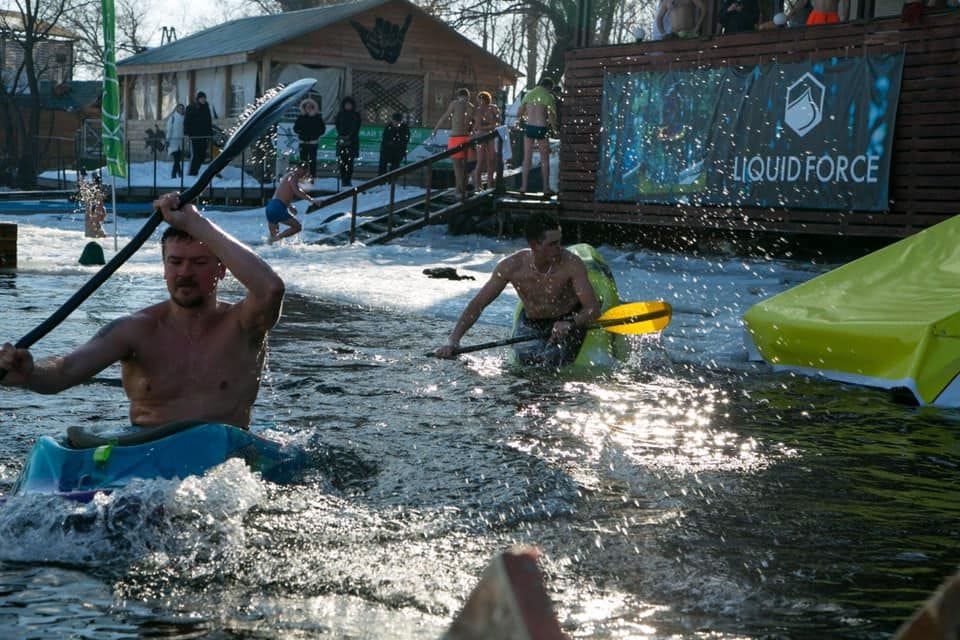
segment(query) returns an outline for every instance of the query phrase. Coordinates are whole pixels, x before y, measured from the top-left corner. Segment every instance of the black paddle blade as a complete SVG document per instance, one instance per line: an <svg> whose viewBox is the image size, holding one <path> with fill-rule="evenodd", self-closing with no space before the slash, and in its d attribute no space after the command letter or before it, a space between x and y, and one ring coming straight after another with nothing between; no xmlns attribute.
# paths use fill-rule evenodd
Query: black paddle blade
<svg viewBox="0 0 960 640"><path fill-rule="evenodd" d="M218 156L211 162L203 173L211 176L206 180L200 179L181 195L181 203L190 202L202 193L212 177L224 169L232 159L266 133L269 128L281 119L284 113L304 96L317 81L311 78L303 78L279 90L269 91L261 97L256 105L240 116L240 123L231 133Z"/></svg>
<svg viewBox="0 0 960 640"><path fill-rule="evenodd" d="M180 202L185 203L195 199L227 164L261 136L282 117L283 113L299 100L316 83L316 79L306 78L297 81L278 91L268 93L254 106L227 140L218 156L206 168L191 187L181 194ZM163 220L162 216L158 210L147 221L138 233L99 271L50 316L16 343L16 348L28 348L57 326L104 282L131 256L141 247ZM6 371L0 368L0 381L6 376Z"/></svg>

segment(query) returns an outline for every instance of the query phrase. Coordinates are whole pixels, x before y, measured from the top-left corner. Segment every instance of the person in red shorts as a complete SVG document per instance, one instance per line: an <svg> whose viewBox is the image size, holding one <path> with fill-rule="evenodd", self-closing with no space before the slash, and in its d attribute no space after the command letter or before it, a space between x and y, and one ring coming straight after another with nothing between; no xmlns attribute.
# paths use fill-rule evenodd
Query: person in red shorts
<svg viewBox="0 0 960 640"><path fill-rule="evenodd" d="M438 129L449 119L450 123L450 134L446 148L450 149L470 140L471 136L475 107L469 100L470 94L468 89L462 88L456 91L455 97L437 123L432 132L431 137L435 136ZM466 174L467 150L465 149L452 155L457 193L458 197L463 198L466 193Z"/></svg>
<svg viewBox="0 0 960 640"><path fill-rule="evenodd" d="M807 17L806 26L816 25L835 24L845 20L842 16L846 16L848 5L846 0L813 0L813 8Z"/></svg>

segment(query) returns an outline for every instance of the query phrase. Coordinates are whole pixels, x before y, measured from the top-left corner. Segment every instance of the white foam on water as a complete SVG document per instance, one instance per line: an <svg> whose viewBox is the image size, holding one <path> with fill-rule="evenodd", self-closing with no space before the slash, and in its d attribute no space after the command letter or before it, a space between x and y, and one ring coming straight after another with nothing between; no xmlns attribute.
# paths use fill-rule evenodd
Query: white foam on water
<svg viewBox="0 0 960 640"><path fill-rule="evenodd" d="M480 289L499 260L527 245L521 238L497 239L478 235L448 236L444 225L433 226L383 246L331 246L311 243L326 234L313 231L313 220L322 220L336 212L323 211L303 216L305 233L275 245L266 245L267 229L262 207L228 212L209 206L204 215L259 253L282 277L291 291L329 301L423 316L426 320L453 324L467 302ZM788 261L720 256L710 258L604 245L598 249L613 270L623 301L663 299L674 305L673 323L663 332L662 343L672 359L705 365L738 366L746 361L741 316L756 302L820 273L821 267ZM82 223L51 214L6 215L1 220L19 224L19 261L21 272L56 274L94 274L98 267L82 267L76 262L87 240L82 234ZM159 232L120 268L120 274L157 277L157 287L130 311L164 297L160 274ZM485 311L479 323L509 327L517 297L510 287ZM422 273L426 267L448 266L476 280L431 279ZM144 224L140 219L120 219L119 248ZM386 204L389 194L385 188L368 193L360 205L367 210ZM114 252L112 238L100 240L109 261ZM333 221L349 225L349 214ZM301 213L307 204L299 202Z"/></svg>

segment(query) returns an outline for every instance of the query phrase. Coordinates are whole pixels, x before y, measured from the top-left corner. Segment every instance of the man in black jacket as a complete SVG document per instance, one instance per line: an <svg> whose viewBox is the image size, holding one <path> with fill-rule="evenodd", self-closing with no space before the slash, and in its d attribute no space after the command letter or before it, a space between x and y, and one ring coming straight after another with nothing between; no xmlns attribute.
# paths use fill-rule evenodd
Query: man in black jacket
<svg viewBox="0 0 960 640"><path fill-rule="evenodd" d="M759 19L759 8L757 0L727 0L722 2L718 22L723 26L724 34L730 34L755 30Z"/></svg>
<svg viewBox="0 0 960 640"><path fill-rule="evenodd" d="M205 92L197 92L196 100L187 107L184 118L184 134L190 138L192 154L189 172L192 177L197 175L201 165L205 162L213 130L213 120Z"/></svg>
<svg viewBox="0 0 960 640"><path fill-rule="evenodd" d="M403 120L403 115L399 112L392 114L390 123L385 127L381 143L380 152L379 175L397 169L405 156L410 136L409 126Z"/></svg>
<svg viewBox="0 0 960 640"><path fill-rule="evenodd" d="M299 138L299 152L300 162L308 164L311 181L316 179L316 164L319 139L326 132L326 126L317 104L312 98L307 98L300 103L300 112L292 128Z"/></svg>
<svg viewBox="0 0 960 640"><path fill-rule="evenodd" d="M335 118L335 126L337 133L337 154L340 178L343 186L352 186L352 178L355 159L359 156L360 150L359 136L361 125L361 117L356 108L356 102L352 97L348 96L342 99L340 109Z"/></svg>

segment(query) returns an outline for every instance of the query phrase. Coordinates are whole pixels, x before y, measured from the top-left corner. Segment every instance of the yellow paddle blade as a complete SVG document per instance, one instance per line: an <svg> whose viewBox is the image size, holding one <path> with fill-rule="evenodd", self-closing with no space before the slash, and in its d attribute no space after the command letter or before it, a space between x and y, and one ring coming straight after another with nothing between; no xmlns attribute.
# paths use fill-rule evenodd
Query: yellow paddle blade
<svg viewBox="0 0 960 640"><path fill-rule="evenodd" d="M641 301L639 302L630 302L612 307L600 316L595 323L608 331L620 334L636 335L662 331L671 321L672 309L669 303L662 301Z"/></svg>

